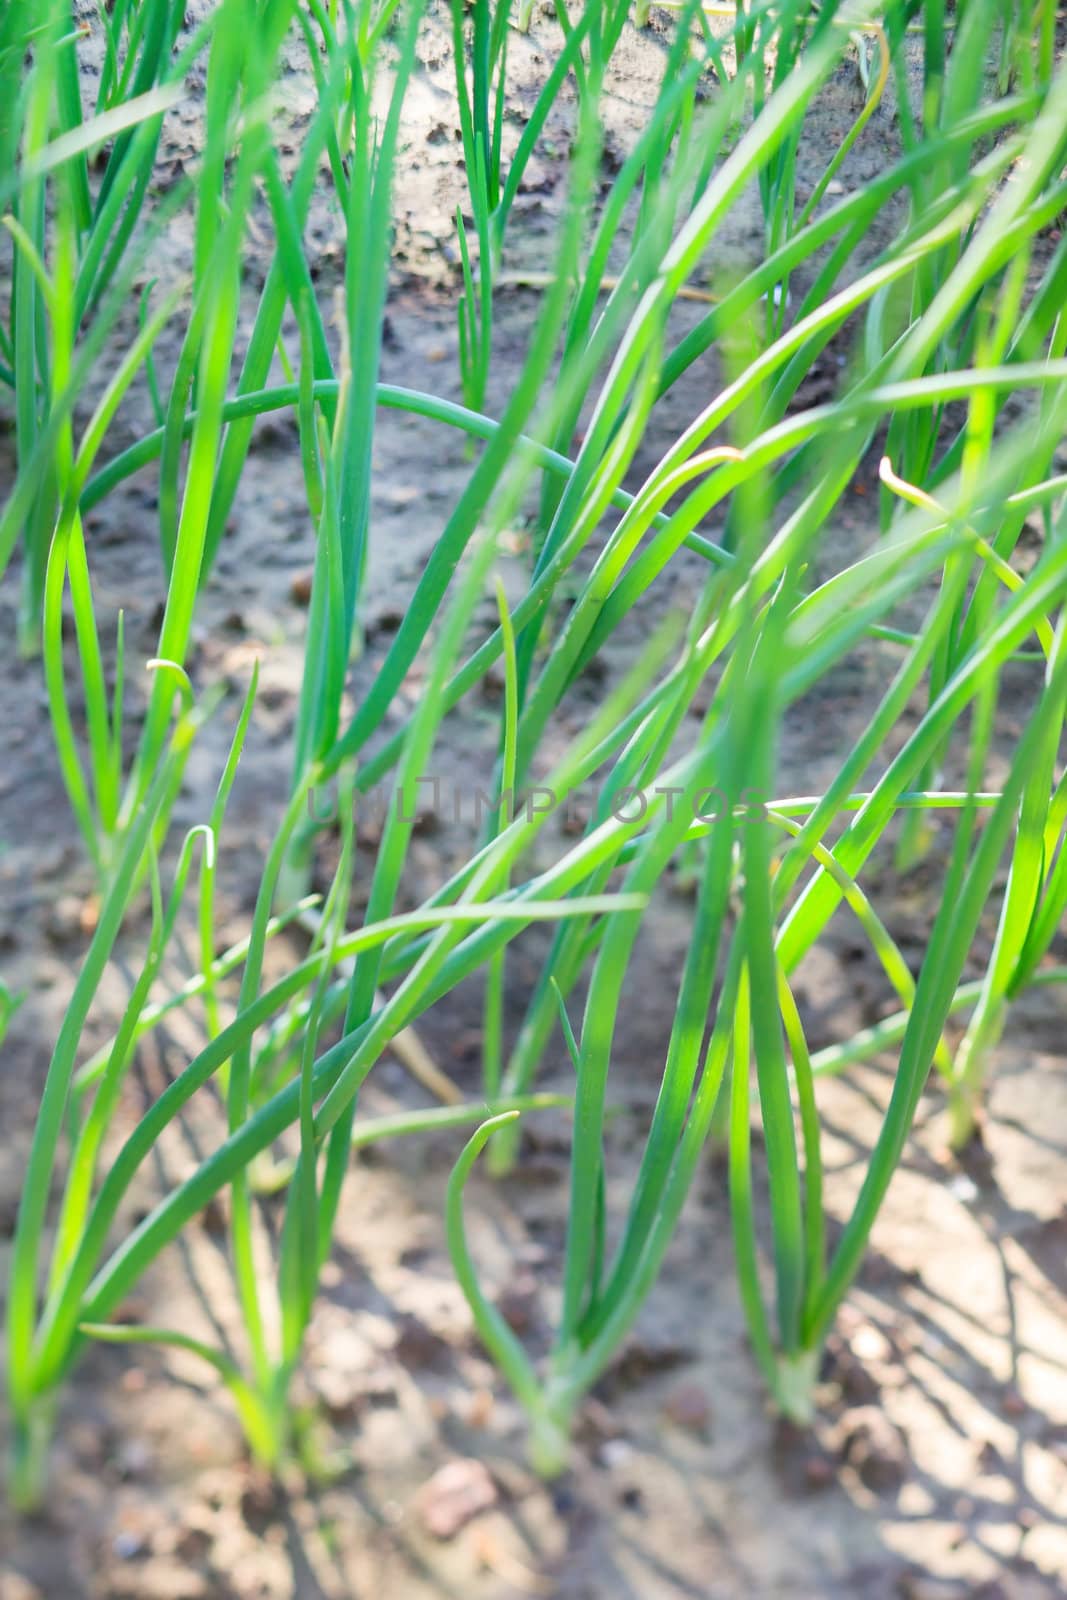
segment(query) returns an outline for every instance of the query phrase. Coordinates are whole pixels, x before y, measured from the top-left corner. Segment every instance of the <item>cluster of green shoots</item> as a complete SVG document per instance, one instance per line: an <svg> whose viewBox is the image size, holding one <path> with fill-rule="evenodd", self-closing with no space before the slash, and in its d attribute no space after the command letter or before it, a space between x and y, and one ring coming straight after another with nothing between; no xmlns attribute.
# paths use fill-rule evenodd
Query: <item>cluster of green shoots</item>
<svg viewBox="0 0 1067 1600"><path fill-rule="evenodd" d="M1067 696L1067 480L1054 469L1067 418L1066 74L1055 69L1053 0L755 0L744 8L675 4L657 101L609 187L602 186L604 85L630 15L625 0L558 0L543 86L508 160L508 36L532 17L506 0L452 0L451 31L468 197L459 214L461 404L379 381L394 199L424 0L222 0L189 28L183 0L115 0L84 30L67 0L9 0L0 19L0 188L13 286L0 328L0 399L13 413L18 473L0 516L0 567L21 566L20 640L43 664L59 768L99 884L99 917L47 1069L14 1238L6 1319L13 1494L28 1506L44 1492L47 1450L63 1385L90 1338L179 1344L200 1354L227 1384L256 1457L275 1466L292 1445L290 1395L354 1146L470 1123L447 1193L446 1239L478 1332L530 1419L532 1459L548 1474L564 1467L575 1411L619 1348L655 1283L710 1137L726 1144L738 1280L754 1353L781 1410L808 1418L824 1339L858 1268L932 1071L945 1089L955 1144L969 1139L1011 1001L1029 986L1063 981L1048 955L1067 900L1067 784L1058 765ZM316 548L290 790L242 942L218 952L214 898L225 812L256 699L253 676L209 817L178 841L169 825L190 749L219 694L186 674L194 617L245 471L257 416L292 414ZM521 1157L515 1118L562 1100L573 1116L561 1309L548 1361L535 1364L486 1293L467 1245L463 1190L480 1153L501 1184ZM376 414L388 405L467 436L468 471L378 670L354 660L369 546ZM605 1165L615 1026L648 902L680 860L696 883L657 1100L624 1216L608 1210ZM492 674L503 681L491 817L470 860L415 911L400 912L420 787L445 724ZM118 632L102 640L84 514L156 461L165 607L134 741L124 727L136 682ZM116 1310L166 1246L222 1191L245 1347L237 1359L174 1330L115 1322ZM479 1099L381 1120L359 1115L359 1090L389 1047L474 974L484 983L484 1078ZM488 414L495 310L524 174L552 112L573 108L563 212L521 364L499 415ZM854 918L900 1005L876 1026L813 1054L795 1000L795 978L837 912ZM892 1092L853 1207L829 1249L820 1152L819 1080L877 1054L894 1062ZM810 719L813 694L873 639L889 666L879 698L821 794L779 793L781 733ZM223 1105L217 1145L136 1223L120 1227L130 1186L195 1095ZM203 1044L123 1139L114 1125L139 1040L176 1006L197 1016ZM940 905L913 971L864 887L879 852L937 873ZM637 606L654 621L647 642L576 734L561 735L560 707ZM104 975L146 897L152 912L123 1015L95 1055L82 1047ZM339 340L304 235L312 198L332 190L346 231ZM202 152L164 193L153 182L163 127L206 68ZM318 95L289 176L278 153L283 50L304 49ZM856 122L812 188L808 114L834 73L852 83ZM515 1037L504 1028L510 941L541 919L553 932ZM635 452L664 434L658 402L699 362L707 404L638 479ZM394 795L353 928L354 808L383 781ZM826 536L857 473L880 461L880 511L846 555ZM337 866L326 894L311 896L310 794L336 794ZM154 249L180 214L192 219L192 278L164 294L146 280ZM535 783L565 800L594 783L598 799L580 837L563 835L526 799ZM285 1200L269 1271L255 1163L282 1147ZM273 252L247 337L238 335L252 207ZM766 230L756 264L733 264L721 240L754 193ZM523 591L510 606L496 577L504 537L524 518L531 528ZM181 988L160 988L170 941L185 919L197 930L200 968ZM116 412L131 392L148 395L158 425L121 452L110 444ZM1007 671L1031 685L1021 731L1008 750L994 736ZM828 346L846 352L832 400L805 405L804 380ZM573 1094L538 1094L538 1065L562 1041L573 1063ZM881 126L878 175L849 191L846 158ZM284 929L305 943L280 980L264 982L266 946ZM765 1145L769 1215L757 1220L753 1130ZM968 974L980 926L994 917L996 937L983 973ZM698 289L707 307L682 336L672 312ZM473 624L486 594L497 594L498 624L480 643ZM418 705L402 717L401 686L420 663ZM1041 532L1036 560L1015 560L1024 526ZM692 578L684 611L672 599L679 560ZM155 358L164 329L178 340L170 371Z"/></svg>

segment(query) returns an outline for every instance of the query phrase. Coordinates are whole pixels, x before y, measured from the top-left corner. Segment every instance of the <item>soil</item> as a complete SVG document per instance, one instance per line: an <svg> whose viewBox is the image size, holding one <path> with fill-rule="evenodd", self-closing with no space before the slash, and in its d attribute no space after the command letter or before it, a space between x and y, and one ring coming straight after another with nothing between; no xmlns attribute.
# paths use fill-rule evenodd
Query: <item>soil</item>
<svg viewBox="0 0 1067 1600"><path fill-rule="evenodd" d="M879 1221L866 1263L829 1344L815 1428L798 1433L775 1420L747 1346L733 1272L724 1168L710 1149L660 1280L632 1338L583 1411L569 1472L547 1486L524 1465L522 1418L478 1345L444 1247L441 1203L459 1137L445 1134L366 1149L353 1163L297 1393L309 1421L301 1461L273 1483L250 1465L226 1394L189 1355L93 1347L63 1397L47 1511L27 1520L0 1513L1 1600L297 1600L558 1597L562 1600L739 1600L743 1597L1046 1600L1067 1593L1067 1089L1062 1001L1047 989L1020 1001L997 1059L982 1144L962 1163L946 1155L943 1106L931 1090ZM178 808L179 825L205 817L252 658L261 659L261 690L222 845L219 945L242 935L286 789L305 619L299 597L313 549L292 425L263 420L217 566L201 602L191 671L197 688L223 681L233 692L199 741ZM0 966L5 983L28 991L5 1042L0 1088L0 1267L5 1275L26 1143L47 1061L92 924L92 884L56 767L39 667L15 654L13 573L0 593L0 722L9 756L0 779ZM396 191L397 241L382 378L457 398L454 209L463 192L443 13L434 10L424 34ZM376 434L372 553L354 695L368 680L470 464L463 442L425 421L382 410ZM518 1173L504 1186L476 1175L468 1199L473 1245L487 1283L532 1351L543 1350L558 1298L568 1155L564 1121L531 1118ZM625 1201L652 1108L690 911L683 883L672 883L652 907L612 1058L609 1205ZM153 653L162 591L151 467L121 487L89 518L88 533L101 630L110 639L122 604L130 662ZM152 1269L125 1313L215 1338L238 1334L217 1206ZM891 647L868 644L792 718L780 755L783 792L817 790L884 681ZM877 965L841 919L804 966L798 996L813 1049L894 1009ZM886 1059L821 1085L831 1216L847 1216L893 1080ZM573 103L564 95L520 198L510 272L543 268L558 211ZM649 30L624 34L606 103L609 154L626 152L654 95L671 20L655 12ZM472 1096L479 1086L479 994L470 987L427 1016L419 1032L436 1061ZM901 880L886 867L872 880L879 908L909 954L919 952L939 893L937 847L927 865ZM115 1139L196 1047L195 1020L177 1013L140 1051ZM491 706L477 701L449 720L437 763L446 785L492 759ZM818 165L799 168L802 192L856 115L864 94L853 65L833 77L811 115ZM512 140L559 37L549 14L537 14L529 37L513 36L508 134ZM536 293L516 285L501 292L489 412L497 409L521 358ZM425 895L464 857L474 823L462 815L417 838L407 896ZM127 1216L189 1168L218 1122L209 1098L145 1173ZM638 476L706 400L712 374L701 363L660 407L635 469ZM133 919L83 1043L87 1054L113 1026L145 926L143 907ZM327 305L341 263L340 221L321 195L307 231ZM847 190L880 171L893 130L887 101L838 175ZM424 1100L399 1063L387 1057L371 1077L361 1108L373 1114ZM200 108L193 100L168 119L161 182L197 154ZM860 547L872 520L859 480L829 537L836 552ZM533 935L517 943L509 963L511 1021L520 1015L543 945ZM727 246L750 259L762 246L758 199L737 211ZM311 84L295 50L288 64L286 106L296 129L313 104ZM182 274L190 239L178 224L145 276ZM152 424L143 396L122 409L110 445L118 451ZM569 1068L558 1040L545 1064L544 1086L565 1086ZM252 254L243 319L250 326L262 275ZM301 940L281 938L271 952L276 970L296 959ZM1001 738L1008 740L1029 689L1006 700ZM374 843L364 838L357 880L365 887ZM624 659L647 618L612 646ZM394 720L420 693L416 669ZM590 685L562 713L580 721ZM0 467L10 472L14 445L3 434Z"/></svg>

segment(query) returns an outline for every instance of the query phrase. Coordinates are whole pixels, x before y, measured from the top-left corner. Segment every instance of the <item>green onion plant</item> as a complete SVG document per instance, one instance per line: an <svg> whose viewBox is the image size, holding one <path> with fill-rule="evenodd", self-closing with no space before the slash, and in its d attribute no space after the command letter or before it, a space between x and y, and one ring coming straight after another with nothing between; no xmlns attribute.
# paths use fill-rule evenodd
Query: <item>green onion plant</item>
<svg viewBox="0 0 1067 1600"><path fill-rule="evenodd" d="M444 1232L477 1331L530 1418L531 1458L545 1474L562 1469L582 1397L612 1361L654 1286L709 1140L724 1142L740 1293L755 1358L781 1411L809 1420L824 1339L857 1272L931 1074L946 1098L952 1143L971 1138L1011 1002L1030 986L1064 981L1050 954L1067 901L1065 488L1057 457L1067 422L1067 245L1056 231L1067 203L1067 77L1055 61L1052 3L917 0L679 8L655 105L610 188L601 193L605 83L630 16L619 0L559 6L554 55L513 157L505 159L509 0L449 11L471 230L459 214L461 403L380 381L394 192L424 10L420 0L224 0L194 32L171 0L120 0L90 32L104 57L96 106L85 106L71 7L14 2L0 21L0 184L14 277L0 337L0 382L10 389L19 471L0 517L0 569L22 539L20 637L40 650L59 768L101 887L101 912L45 1077L12 1253L6 1326L15 1499L39 1501L63 1384L89 1338L192 1349L228 1388L255 1456L275 1468L294 1445L291 1393L353 1150L377 1138L474 1125L448 1186ZM207 820L175 842L169 822L193 738L219 697L186 675L193 619L245 472L256 417L291 411L314 540L314 568L288 800L263 865L247 935L217 952L215 900L228 800L256 717L254 675ZM500 1183L521 1159L521 1116L551 1107L573 1116L567 1225L552 1351L538 1366L492 1304L466 1240L466 1183L480 1155ZM376 671L358 652L379 405L419 414L466 440L468 471ZM640 986L643 912L679 865L693 884L690 937L670 1005L658 1092L622 1215L608 1211L613 1060L624 992ZM490 818L465 861L436 892L404 912L418 789L456 714L495 670L503 676ZM99 628L86 513L155 461L166 603L142 709L119 620L113 649ZM566 84L575 89L565 206L521 362L493 416L494 309L520 182ZM221 1351L176 1328L118 1323L120 1302L210 1199L224 1192L242 1349ZM383 1053L473 974L484 983L483 1079L478 1098L368 1119L359 1094ZM876 1027L812 1050L796 998L798 974L837 913L855 918L896 1010ZM894 1082L860 1190L831 1250L821 1148L820 1080L885 1051ZM872 649L890 666L821 794L788 795L780 748L851 656ZM120 1142L116 1117L138 1041L179 1005L199 1016L203 1043ZM130 1185L194 1097L218 1096L218 1141L134 1226L121 1225ZM923 854L941 875L939 909L913 968L874 889ZM163 118L205 64L204 145L195 173L161 198L152 183ZM188 279L141 296L133 334L106 384L96 374L169 220L184 206L194 222ZM344 221L345 265L336 338L303 234L318 184L331 185ZM319 97L288 179L275 140L282 50L301 47ZM860 94L851 132L810 183L811 114L832 73L855 69ZM110 961L139 939L136 976L110 1042L86 1056L81 1041ZM356 805L382 782L392 796L357 926L353 924ZM538 921L554 925L513 1036L508 943ZM647 636L574 730L578 683L629 625ZM270 269L241 339L246 237L260 196L272 229ZM764 215L759 259L732 263L725 240L752 192ZM338 859L323 896L310 894L321 811L332 795ZM120 452L112 445L115 414L139 388L157 424ZM500 581L506 535L525 520L535 532L513 599ZM849 151L894 129L877 177L848 191ZM1021 731L1006 750L997 720L1008 675L1028 683ZM580 837L562 838L549 819L586 784L597 796ZM573 1080L566 1095L539 1093L536 1076L558 1033ZM171 984L166 955L184 921L195 927L198 970ZM269 1159L285 1198L276 1237L262 1223L257 1178ZM869 476L871 527L844 537L843 500ZM662 423L686 381L704 402L682 431ZM63 621L69 605L86 728L79 733ZM264 953L284 933L293 960L268 986ZM416 663L424 674L417 706L400 718L399 693ZM810 404L805 381L830 360L831 396ZM157 359L163 329L180 331L173 371ZM1036 561L1018 560L1024 526L1041 533ZM474 622L491 595L497 624L480 638Z"/></svg>

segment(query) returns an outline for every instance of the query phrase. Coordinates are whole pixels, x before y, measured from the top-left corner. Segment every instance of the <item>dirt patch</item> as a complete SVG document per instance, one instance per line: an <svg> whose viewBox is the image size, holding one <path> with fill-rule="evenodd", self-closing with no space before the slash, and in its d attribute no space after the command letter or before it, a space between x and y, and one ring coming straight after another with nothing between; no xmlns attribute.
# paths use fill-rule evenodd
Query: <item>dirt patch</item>
<svg viewBox="0 0 1067 1600"><path fill-rule="evenodd" d="M363 1152L353 1164L296 1399L308 1413L304 1468L271 1485L249 1467L227 1397L190 1357L92 1349L64 1397L48 1513L36 1520L0 1519L2 1599L293 1600L349 1596L678 1600L1055 1597L1067 1567L1067 1110L1062 1005L1046 991L1019 1004L998 1061L982 1160L962 1167L944 1157L941 1110L931 1094L877 1227L865 1268L830 1343L818 1426L799 1436L774 1421L748 1350L734 1280L724 1170L710 1149L659 1283L629 1344L583 1411L569 1474L546 1487L524 1465L522 1418L478 1346L444 1249L441 1201L459 1141L445 1135ZM304 618L299 599L313 544L290 422L262 421L228 534L198 614L193 681L244 686L254 652L262 657L261 692L222 847L220 941L241 935L287 787ZM29 993L7 1039L0 1083L0 1265L5 1271L26 1141L49 1052L85 945L85 903L92 890L56 768L39 669L14 654L14 584L0 593L0 718L10 759L0 779L0 960L6 982ZM453 210L464 194L442 17L426 30L397 188L397 249L382 379L457 397ZM370 677L470 464L462 440L412 416L380 412L363 660L354 669L353 696ZM489 1286L532 1351L544 1349L557 1298L566 1206L567 1128L550 1117L531 1123L516 1180L501 1188L476 1178L469 1197L473 1244ZM650 996L670 994L686 943L690 905L680 886L663 892L647 922L612 1061L609 1203L626 1198L654 1100L670 1017ZM123 605L131 661L152 653L162 592L151 468L94 511L87 532L103 635ZM217 1216L209 1212L144 1280L131 1311L211 1338L238 1331ZM791 721L781 755L782 790L812 792L833 769L885 677L887 655L871 643ZM814 1049L892 1009L880 973L840 918L803 968L797 994ZM831 1215L847 1215L891 1085L885 1062L821 1085ZM520 198L511 271L543 268L557 217L573 106L564 95ZM606 104L609 157L622 158L655 94L669 22L660 14L650 32L624 34ZM424 1042L463 1088L478 1093L479 994L466 987L425 1019ZM191 1023L175 1020L141 1052L123 1111L126 1128L196 1043ZM501 294L489 411L496 412L521 359L537 292L516 286ZM236 711L236 692L201 738L179 803L179 825L205 816ZM446 781L493 757L493 725L475 703L448 722L437 762ZM884 870L878 906L908 950L929 924L934 886ZM474 828L462 817L416 842L409 893L423 895L464 859ZM712 374L700 363L662 404L635 468L639 474L706 400ZM544 14L512 50L512 138L558 36ZM128 1214L187 1167L216 1124L207 1100L148 1172ZM855 70L841 69L812 113L813 138L824 150L842 137L863 98ZM881 170L893 127L889 105L875 116L839 177L850 188ZM325 288L341 273L340 220L322 195L307 230ZM417 1102L418 1092L390 1057L374 1072L362 1103L369 1115ZM513 1022L535 976L539 939L530 934L508 959ZM159 165L166 176L197 153L196 106L172 127ZM846 551L864 543L871 518L859 483L832 536ZM117 962L85 1045L100 1043L130 981ZM151 426L144 400L129 401L112 436L116 451ZM295 123L310 114L309 82L294 53L287 89ZM750 258L762 248L756 200L729 244ZM169 271L180 273L190 243L179 227L165 245ZM569 1068L557 1045L543 1083L566 1086ZM613 645L619 665L645 625L639 616ZM399 699L394 726L420 692L415 673ZM300 942L278 942L271 961L290 963ZM250 328L257 286L252 271L242 318ZM144 923L127 931L131 962ZM581 694L561 716L582 718Z"/></svg>

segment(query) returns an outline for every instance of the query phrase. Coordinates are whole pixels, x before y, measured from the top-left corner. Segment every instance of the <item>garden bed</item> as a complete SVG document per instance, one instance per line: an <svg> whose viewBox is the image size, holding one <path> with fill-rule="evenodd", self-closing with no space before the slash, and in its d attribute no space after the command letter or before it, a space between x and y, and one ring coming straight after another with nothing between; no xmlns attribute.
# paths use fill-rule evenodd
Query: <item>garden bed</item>
<svg viewBox="0 0 1067 1600"><path fill-rule="evenodd" d="M441 1216L458 1133L387 1142L355 1156L296 1396L310 1417L299 1463L274 1484L248 1461L227 1393L182 1353L93 1348L64 1395L47 1511L0 1521L2 1600L186 1600L555 1595L564 1600L680 1600L1055 1597L1067 1570L1067 1084L1061 995L1039 989L1018 1004L999 1054L981 1143L952 1157L938 1091L930 1091L828 1353L813 1430L776 1421L748 1347L734 1274L724 1165L710 1147L661 1276L629 1341L581 1412L570 1471L547 1486L525 1466L523 1417L482 1352L449 1262ZM232 693L198 740L175 816L186 827L205 816L254 658L261 686L225 832L220 869L220 946L246 932L264 855L287 797L312 541L294 423L261 421L215 571L200 603L190 673L197 689L225 681ZM0 1265L5 1262L41 1082L97 906L56 763L38 666L17 656L11 583L0 594L0 722L10 759L0 782L0 958L5 983L29 991L5 1041L0 1088ZM423 33L394 189L397 233L381 379L457 399L453 209L462 197L445 17L436 13ZM385 652L443 516L470 474L466 443L430 420L378 412L370 563L353 697ZM544 1349L563 1247L569 1150L564 1120L530 1118L518 1171L505 1187L477 1175L468 1193L473 1248L508 1319L535 1355ZM612 1052L608 1172L624 1197L640 1159L670 1028L673 986L687 946L693 898L680 871L666 881L645 918ZM86 524L103 637L123 606L130 663L152 653L162 592L151 466L94 509ZM510 277L500 289L488 412L495 415L517 371L560 211L570 110L564 95L518 200ZM465 860L476 837L473 790L490 779L498 732L475 698L447 721L434 758L441 799L420 821L403 888L415 906ZM817 793L875 704L893 660L891 645L871 640L792 715L778 769L782 793ZM154 1265L124 1314L205 1337L237 1330L217 1205ZM896 1009L878 964L839 915L799 972L795 991L813 1051ZM828 1214L848 1214L892 1086L886 1058L822 1085ZM608 154L629 149L657 83L670 18L655 12L649 31L626 30L606 99ZM417 1031L435 1061L467 1096L479 1096L480 993L468 984L430 1012ZM904 953L923 949L941 877L937 844L930 861L904 876L877 865L866 884ZM143 1045L112 1138L120 1138L196 1046L196 1019L178 1016ZM128 1201L129 1218L191 1166L220 1125L210 1098L170 1137ZM631 488L705 401L710 368L698 364L672 393L635 460ZM863 102L858 77L841 68L809 114L817 173ZM874 534L874 483L857 479L840 507L828 547L859 551ZM516 120L559 36L541 14L511 60ZM846 192L877 174L894 125L888 103L873 118L837 178ZM426 1102L399 1060L386 1057L360 1100L370 1115ZM324 305L340 272L338 228L324 201L307 230ZM546 937L533 930L508 958L508 1021L519 1021ZM164 133L161 183L199 149L196 105ZM615 634L602 673L619 674L657 618L652 605ZM997 739L1006 751L1034 688L1022 671L1001 698ZM89 1047L113 1028L130 976L117 961ZM113 437L116 450L152 426L145 397L127 400ZM603 693L603 677L579 689L559 713L561 739ZM152 269L180 276L190 251L179 221ZM356 906L373 860L375 821L369 814L357 832ZM294 53L285 94L298 127L313 93ZM573 1071L558 1038L539 1087L567 1090ZM278 974L304 950L301 936L285 934L270 949ZM751 233L729 241L746 260L762 250L762 219L753 203ZM127 957L148 925L144 905L125 931ZM242 317L249 323L259 285L252 256ZM417 663L397 711L418 703ZM671 593L685 600L684 552ZM167 371L177 352L160 344L156 363Z"/></svg>

